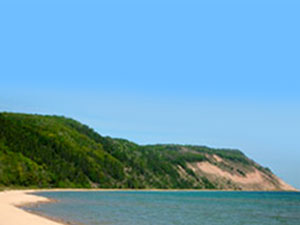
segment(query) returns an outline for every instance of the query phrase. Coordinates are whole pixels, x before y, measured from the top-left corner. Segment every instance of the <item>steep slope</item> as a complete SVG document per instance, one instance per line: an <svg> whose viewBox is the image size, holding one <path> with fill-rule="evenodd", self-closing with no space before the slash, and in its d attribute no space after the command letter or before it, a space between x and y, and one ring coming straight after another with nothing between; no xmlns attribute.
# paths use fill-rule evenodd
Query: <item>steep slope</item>
<svg viewBox="0 0 300 225"><path fill-rule="evenodd" d="M8 113L0 113L0 185L4 186L45 187L91 187L114 188L180 188L213 189L258 190L295 190L275 176L270 170L262 167L248 158L241 152L237 150L216 149L200 146L178 145L151 145L141 146L123 139L116 139L101 136L88 127L74 120L63 117Z"/></svg>

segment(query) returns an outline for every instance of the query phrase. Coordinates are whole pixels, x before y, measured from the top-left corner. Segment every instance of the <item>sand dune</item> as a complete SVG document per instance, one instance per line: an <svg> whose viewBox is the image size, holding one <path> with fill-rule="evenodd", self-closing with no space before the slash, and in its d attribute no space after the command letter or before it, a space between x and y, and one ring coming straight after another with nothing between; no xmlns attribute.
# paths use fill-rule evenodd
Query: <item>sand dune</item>
<svg viewBox="0 0 300 225"><path fill-rule="evenodd" d="M212 179L219 179L223 178L223 179L231 181L237 184L245 190L259 190L270 191L274 190L293 191L299 191L286 183L279 178L272 174L272 179L262 172L257 169L253 167L253 172L249 172L244 176L229 173L229 172L221 169L215 165L214 165L209 162L199 162L192 164L188 164L189 168L196 172L200 171L206 175L206 177L210 177ZM220 161L220 158L215 160Z"/></svg>

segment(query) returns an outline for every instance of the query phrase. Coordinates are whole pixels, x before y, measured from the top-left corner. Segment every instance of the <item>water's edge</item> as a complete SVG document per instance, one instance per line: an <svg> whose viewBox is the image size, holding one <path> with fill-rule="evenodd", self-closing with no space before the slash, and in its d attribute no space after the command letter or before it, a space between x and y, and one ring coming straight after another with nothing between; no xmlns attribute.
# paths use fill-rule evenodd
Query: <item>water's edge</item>
<svg viewBox="0 0 300 225"><path fill-rule="evenodd" d="M144 204L148 207L149 199L151 204L147 211L142 211L147 216L149 212L154 212L157 208L151 208L157 200L165 203L171 200L175 204L180 206L186 204L196 204L195 207L199 203L206 206L204 202L209 198L217 200L214 204L218 207L222 207L223 202L219 202L219 200L225 201L226 200L228 204L233 204L237 205L243 209L245 203L252 205L251 201L257 200L260 195L267 196L266 201L277 201L277 199L272 199L272 196L281 196L296 195L297 199L299 199L299 192L276 192L246 191L210 190L127 190L111 190L97 190L91 191L87 190L76 190L53 191L49 190L45 191L37 191L30 194L53 198L57 197L60 202L38 203L33 206L25 206L21 208L27 211L65 225L87 225L94 224L87 220L83 220L88 217L82 218L77 216L74 220L70 215L70 211L83 213L94 218L101 218L101 220L97 220L95 224L115 224L114 219L107 221L107 223L101 223L102 219L108 215L112 218L114 214L111 214L112 209L118 213L119 222L122 216L127 217L131 215L132 211L125 212L128 214L122 214L123 207L122 198L123 195L127 196L125 204L131 211L137 209L137 199L142 198L139 203L145 203L145 198L147 204ZM50 208L56 208L54 204L60 204L56 206L61 209L60 216L55 214L56 211L46 211ZM196 198L196 200L189 203L182 202L181 198L184 198L185 195L189 195L187 200ZM88 213L90 213L87 208L95 210L99 210L100 214L96 216ZM161 220L161 224L173 224L167 221L162 216ZM90 203L91 195L96 196L103 196L98 199L91 199L95 201ZM69 209L65 208L66 204L73 204L73 208ZM80 197L80 205L76 208L78 201ZM47 208L44 204L51 204L51 206ZM99 195L89 192L97 192L102 194ZM277 222L274 224L285 224L282 222ZM151 202L152 197L157 198ZM152 221L144 223L149 225ZM76 218L82 220L83 221L76 221ZM292 219L290 224L294 224L293 219ZM158 208L165 206L167 205L158 206ZM105 210L103 210L103 205L105 205ZM212 210L208 212L214 212L214 208ZM272 220L270 218L270 223L266 224L271 224ZM277 215L281 216L280 211ZM117 225L123 223L117 222ZM237 204L237 200L242 202L238 203ZM104 195L106 199L102 199ZM186 212L182 212L183 216ZM140 218L136 218L138 222ZM192 220L190 224L194 224ZM208 222L204 224L212 224ZM128 221L123 224L128 224ZM250 197L254 195L253 199Z"/></svg>
<svg viewBox="0 0 300 225"><path fill-rule="evenodd" d="M38 208L45 204L54 204L60 201L57 200L55 199L49 199L52 200L48 202L44 202L30 203L23 204L20 206L17 207L31 214L33 214L47 219L48 220L59 223L63 225L86 225L81 223L73 221L68 221L68 220L53 216L47 215L46 213L40 212L34 209ZM37 193L32 193L30 194L37 195L42 192L35 192ZM51 192L50 190L49 192Z"/></svg>

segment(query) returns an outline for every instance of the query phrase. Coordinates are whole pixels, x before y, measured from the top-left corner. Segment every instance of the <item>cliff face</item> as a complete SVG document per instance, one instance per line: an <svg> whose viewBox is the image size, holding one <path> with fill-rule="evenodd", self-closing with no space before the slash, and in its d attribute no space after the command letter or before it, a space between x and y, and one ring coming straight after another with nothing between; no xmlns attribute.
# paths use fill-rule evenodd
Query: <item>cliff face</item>
<svg viewBox="0 0 300 225"><path fill-rule="evenodd" d="M141 146L126 140L104 137L76 121L64 117L6 113L0 113L0 186L51 187L89 187L112 188L131 188L212 189L255 190L286 190L291 191L295 189L276 177L270 170L259 165L245 156L242 152L237 150L215 149L202 146L180 145L151 145Z"/></svg>
<svg viewBox="0 0 300 225"><path fill-rule="evenodd" d="M267 170L262 168L258 164L249 165L245 165L230 161L213 155L213 158L218 159L204 162L192 163L188 164L188 167L194 171L198 176L204 176L213 183L220 189L228 189L251 190L263 190L265 191L276 190L295 191L296 189L286 183Z"/></svg>

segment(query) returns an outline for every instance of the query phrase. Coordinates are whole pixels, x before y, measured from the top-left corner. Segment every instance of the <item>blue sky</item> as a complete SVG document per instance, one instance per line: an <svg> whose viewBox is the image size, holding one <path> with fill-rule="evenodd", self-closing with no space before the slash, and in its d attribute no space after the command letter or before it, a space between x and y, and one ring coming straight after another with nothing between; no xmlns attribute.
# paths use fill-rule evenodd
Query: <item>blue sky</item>
<svg viewBox="0 0 300 225"><path fill-rule="evenodd" d="M300 188L300 141L300 51L299 14L300 4L295 1L225 1L143 1L75 1L30 1L25 2L15 1L0 1L0 111L7 111L65 115L79 120L87 124L103 135L126 138L141 144L154 143L176 143L206 145L214 147L227 147L240 149L260 163L271 168L276 174L288 182Z"/></svg>

